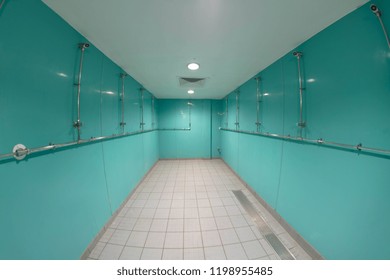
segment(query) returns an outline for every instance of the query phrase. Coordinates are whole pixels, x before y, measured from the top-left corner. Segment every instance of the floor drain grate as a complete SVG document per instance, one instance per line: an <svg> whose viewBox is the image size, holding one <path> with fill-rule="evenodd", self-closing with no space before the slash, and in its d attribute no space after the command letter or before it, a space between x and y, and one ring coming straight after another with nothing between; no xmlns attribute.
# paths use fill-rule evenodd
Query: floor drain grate
<svg viewBox="0 0 390 280"><path fill-rule="evenodd" d="M293 260L295 259L291 252L287 249L270 228L262 217L258 213L251 203L242 191L238 190L239 191L232 191L235 196L246 211L253 220L261 233L276 252L282 260Z"/></svg>

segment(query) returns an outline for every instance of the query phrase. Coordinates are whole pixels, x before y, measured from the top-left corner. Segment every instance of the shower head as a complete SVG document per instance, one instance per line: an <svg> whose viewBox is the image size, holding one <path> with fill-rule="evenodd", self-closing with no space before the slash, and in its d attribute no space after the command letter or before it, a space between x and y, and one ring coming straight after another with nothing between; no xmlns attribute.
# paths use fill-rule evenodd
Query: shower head
<svg viewBox="0 0 390 280"><path fill-rule="evenodd" d="M90 46L89 43L80 43L79 46L79 48L84 49L89 47Z"/></svg>
<svg viewBox="0 0 390 280"><path fill-rule="evenodd" d="M292 54L294 55L292 56L299 57L303 56L303 53L298 51L294 51Z"/></svg>
<svg viewBox="0 0 390 280"><path fill-rule="evenodd" d="M379 9L375 4L371 4L370 7L371 11L377 16L380 17L381 15L381 13Z"/></svg>
<svg viewBox="0 0 390 280"><path fill-rule="evenodd" d="M124 78L129 75L126 73L121 73L120 76L122 78Z"/></svg>

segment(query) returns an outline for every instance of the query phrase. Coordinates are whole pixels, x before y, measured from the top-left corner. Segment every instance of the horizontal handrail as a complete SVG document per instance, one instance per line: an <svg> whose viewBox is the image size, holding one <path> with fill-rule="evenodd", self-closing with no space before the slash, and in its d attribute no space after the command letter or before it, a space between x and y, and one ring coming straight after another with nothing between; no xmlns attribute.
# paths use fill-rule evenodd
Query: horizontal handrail
<svg viewBox="0 0 390 280"><path fill-rule="evenodd" d="M111 136L92 137L88 139L82 139L78 141L75 141L57 144L50 144L46 146L43 146L35 148L27 149L29 148L21 149L23 148L18 149L14 152L5 154L0 154L0 160L9 158L29 155L46 151L54 150L63 148L68 147L91 143L103 141L112 139L119 138L141 134L151 132L158 129L148 129L150 130L145 130L130 132L119 134L109 135Z"/></svg>
<svg viewBox="0 0 390 280"><path fill-rule="evenodd" d="M192 129L190 128L161 128L157 130L161 131L189 131Z"/></svg>
<svg viewBox="0 0 390 280"><path fill-rule="evenodd" d="M241 130L237 130L225 128L220 127L219 129L223 131L227 131L232 132L259 136L279 139L292 141L297 142L301 142L320 145L323 146L335 147L345 149L357 151L361 151L371 153L379 154L390 155L390 150L381 149L368 147L365 147L361 144L354 145L334 142L330 141L326 141L321 138L319 139L311 139L299 137L296 137L288 135L283 135L271 133L254 132L250 131Z"/></svg>
<svg viewBox="0 0 390 280"><path fill-rule="evenodd" d="M35 148L27 149L29 148L20 148L13 152L5 154L0 154L0 160L3 160L12 158L23 157L29 155L46 151L55 150L68 147L98 142L113 139L119 138L136 135L150 132L155 131L188 131L192 128L156 128L158 129L138 130L140 131L129 132L107 136L96 137L92 137L88 139L82 139L78 141L75 141L57 144L50 144L46 146L43 146Z"/></svg>

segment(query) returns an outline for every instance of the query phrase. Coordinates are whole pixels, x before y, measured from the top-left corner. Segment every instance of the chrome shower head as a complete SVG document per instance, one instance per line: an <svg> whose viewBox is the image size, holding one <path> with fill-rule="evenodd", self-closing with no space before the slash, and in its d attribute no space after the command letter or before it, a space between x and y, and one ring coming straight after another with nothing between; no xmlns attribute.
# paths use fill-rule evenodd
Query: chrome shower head
<svg viewBox="0 0 390 280"><path fill-rule="evenodd" d="M381 13L379 9L375 4L371 4L370 7L371 11L377 16L380 17L381 15Z"/></svg>

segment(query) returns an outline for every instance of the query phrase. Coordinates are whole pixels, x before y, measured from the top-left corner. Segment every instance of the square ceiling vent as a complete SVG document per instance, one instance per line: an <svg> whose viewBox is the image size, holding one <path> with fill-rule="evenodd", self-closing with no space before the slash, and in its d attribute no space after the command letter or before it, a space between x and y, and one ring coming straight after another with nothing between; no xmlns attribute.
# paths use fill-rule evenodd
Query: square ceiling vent
<svg viewBox="0 0 390 280"><path fill-rule="evenodd" d="M179 77L179 83L180 87L191 88L197 88L204 87L205 83L207 78L193 78Z"/></svg>

